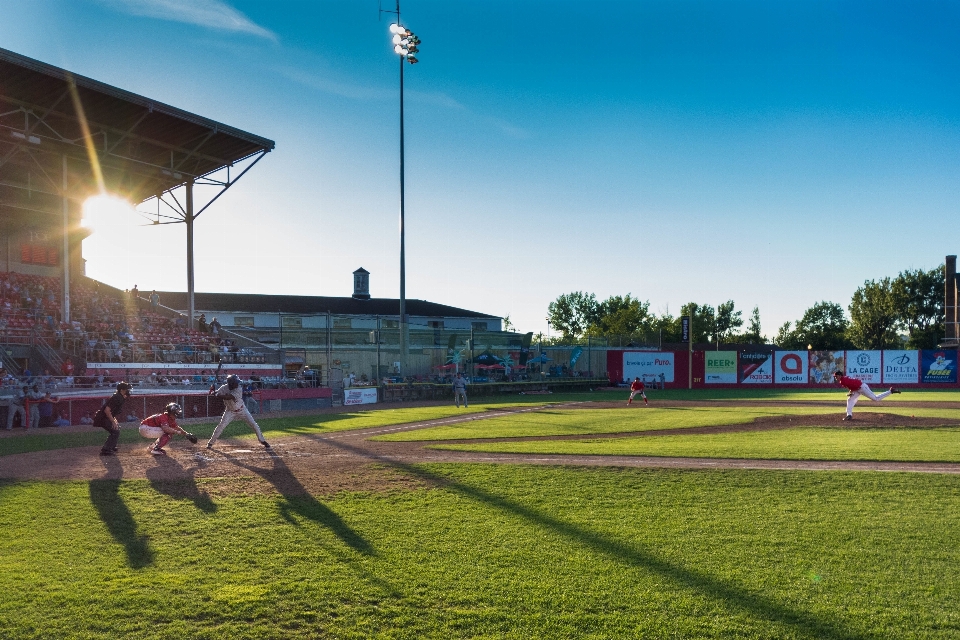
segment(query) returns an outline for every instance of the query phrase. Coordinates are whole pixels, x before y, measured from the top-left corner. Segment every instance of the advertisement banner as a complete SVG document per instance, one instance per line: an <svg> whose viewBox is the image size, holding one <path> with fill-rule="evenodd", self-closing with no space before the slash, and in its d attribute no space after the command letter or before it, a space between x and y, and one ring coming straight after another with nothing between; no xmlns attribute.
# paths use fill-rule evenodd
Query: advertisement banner
<svg viewBox="0 0 960 640"><path fill-rule="evenodd" d="M623 379L632 381L636 376L643 380L651 377L664 382L674 382L674 353L670 352L623 352Z"/></svg>
<svg viewBox="0 0 960 640"><path fill-rule="evenodd" d="M344 390L344 405L349 405L372 404L377 402L377 388L373 387L349 387Z"/></svg>
<svg viewBox="0 0 960 640"><path fill-rule="evenodd" d="M775 364L775 382L779 384L806 384L808 377L808 355L807 351L777 351L774 356Z"/></svg>
<svg viewBox="0 0 960 640"><path fill-rule="evenodd" d="M883 350L883 384L905 383L914 384L919 381L919 352L915 350Z"/></svg>
<svg viewBox="0 0 960 640"><path fill-rule="evenodd" d="M881 351L877 350L869 351L846 351L846 375L851 378L855 378L871 384L882 384Z"/></svg>
<svg viewBox="0 0 960 640"><path fill-rule="evenodd" d="M921 350L921 383L957 383L957 350Z"/></svg>
<svg viewBox="0 0 960 640"><path fill-rule="evenodd" d="M811 351L809 357L809 382L812 384L833 384L833 374L838 371L842 374L844 373L844 351Z"/></svg>
<svg viewBox="0 0 960 640"><path fill-rule="evenodd" d="M773 354L769 352L755 352L745 351L740 354L740 372L739 379L742 384L773 384Z"/></svg>
<svg viewBox="0 0 960 640"><path fill-rule="evenodd" d="M707 351L705 354L705 365L704 380L706 384L735 384L737 381L737 351Z"/></svg>

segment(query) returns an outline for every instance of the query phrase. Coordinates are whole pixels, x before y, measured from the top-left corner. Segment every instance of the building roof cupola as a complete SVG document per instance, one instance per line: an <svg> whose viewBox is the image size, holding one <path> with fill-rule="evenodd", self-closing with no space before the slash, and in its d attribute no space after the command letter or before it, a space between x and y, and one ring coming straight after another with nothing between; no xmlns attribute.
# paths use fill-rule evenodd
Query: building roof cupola
<svg viewBox="0 0 960 640"><path fill-rule="evenodd" d="M365 300L369 300L371 296L369 292L369 273L362 267L353 272L354 282L354 291L352 296L354 299Z"/></svg>

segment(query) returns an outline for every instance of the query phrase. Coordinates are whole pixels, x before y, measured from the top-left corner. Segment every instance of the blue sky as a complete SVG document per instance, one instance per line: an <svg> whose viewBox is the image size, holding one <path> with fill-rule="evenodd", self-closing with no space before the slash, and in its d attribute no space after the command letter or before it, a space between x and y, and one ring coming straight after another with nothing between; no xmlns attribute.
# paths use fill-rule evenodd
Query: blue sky
<svg viewBox="0 0 960 640"><path fill-rule="evenodd" d="M956 47L960 9L955 3L753 2L540 2L404 0L403 22L423 39L421 64L406 67L407 296L511 317L520 330L544 331L547 304L562 293L581 289L605 296L630 293L650 302L654 312L675 312L689 300L713 305L732 298L746 314L757 305L767 334L822 299L846 304L862 281L940 264L945 254L959 252L952 229L960 188L960 48ZM273 139L277 148L197 221L197 288L202 291L350 295L356 267L369 269L373 296L398 296L398 63L376 0L285 2L206 0L0 0L0 46ZM120 246L108 247L109 232L87 241L88 274L125 288L185 290L185 232L181 225L158 228L122 226Z"/></svg>

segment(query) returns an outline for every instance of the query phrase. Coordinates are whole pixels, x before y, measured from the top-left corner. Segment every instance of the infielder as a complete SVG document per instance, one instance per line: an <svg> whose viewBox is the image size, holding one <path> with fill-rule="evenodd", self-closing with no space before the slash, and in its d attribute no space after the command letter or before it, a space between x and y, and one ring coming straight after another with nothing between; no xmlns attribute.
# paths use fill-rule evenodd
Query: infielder
<svg viewBox="0 0 960 640"><path fill-rule="evenodd" d="M848 389L848 396L844 421L853 420L852 411L862 394L872 400L878 402L892 394L897 394L901 393L899 389L891 387L886 391L879 394L875 394L866 383L860 380L841 375L841 372L837 371L833 374L836 382L843 387Z"/></svg>
<svg viewBox="0 0 960 640"><path fill-rule="evenodd" d="M242 391L239 377L232 374L227 377L227 382L211 393L222 399L225 407L221 420L216 428L207 444L207 448L211 449L218 439L225 427L234 419L243 419L255 432L261 445L270 450L270 445L266 442L258 425L243 402Z"/></svg>
<svg viewBox="0 0 960 640"><path fill-rule="evenodd" d="M631 391L628 401L628 404L632 404L634 397L638 394L641 396L644 402L645 406L648 406L648 401L645 392L645 384L636 376L630 387Z"/></svg>
<svg viewBox="0 0 960 640"><path fill-rule="evenodd" d="M460 403L460 399L462 396L464 407L468 407L467 401L466 388L467 382L465 378L458 372L456 377L453 382L453 387L456 405L459 409Z"/></svg>
<svg viewBox="0 0 960 640"><path fill-rule="evenodd" d="M142 420L138 431L144 438L156 438L155 442L148 448L148 452L156 456L163 456L167 455L163 448L176 434L184 435L195 445L198 439L194 435L183 430L176 422L176 418L182 416L182 409L180 405L175 403L171 403L165 406L164 413L156 414Z"/></svg>

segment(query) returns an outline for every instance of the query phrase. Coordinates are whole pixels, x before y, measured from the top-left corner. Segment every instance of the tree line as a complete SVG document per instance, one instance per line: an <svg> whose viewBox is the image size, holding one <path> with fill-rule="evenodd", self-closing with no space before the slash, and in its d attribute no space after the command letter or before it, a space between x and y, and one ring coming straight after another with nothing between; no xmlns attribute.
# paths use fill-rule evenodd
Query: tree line
<svg viewBox="0 0 960 640"><path fill-rule="evenodd" d="M784 323L771 342L785 349L804 349L833 350L846 349L935 348L944 336L944 269L943 265L930 271L904 270L897 277L866 281L855 292L847 308L849 316L839 303L822 301L807 309L798 321ZM694 343L735 344L766 344L771 340L762 333L759 308L755 306L746 319L732 300L714 306L690 302L682 306L678 315L651 313L649 301L642 301L629 294L600 300L592 293L578 291L561 295L548 306L548 322L559 334L559 341L567 343L599 338L627 343L676 343L682 340L682 317L693 316L693 339Z"/></svg>

